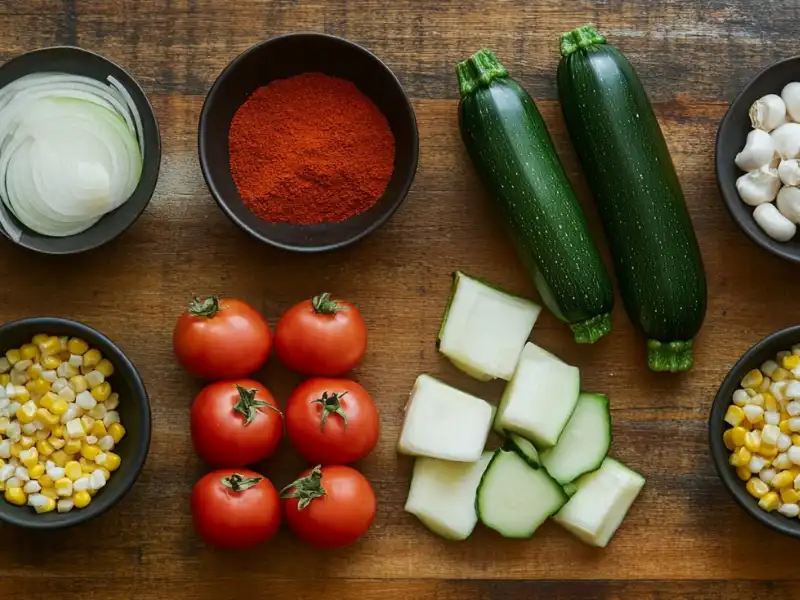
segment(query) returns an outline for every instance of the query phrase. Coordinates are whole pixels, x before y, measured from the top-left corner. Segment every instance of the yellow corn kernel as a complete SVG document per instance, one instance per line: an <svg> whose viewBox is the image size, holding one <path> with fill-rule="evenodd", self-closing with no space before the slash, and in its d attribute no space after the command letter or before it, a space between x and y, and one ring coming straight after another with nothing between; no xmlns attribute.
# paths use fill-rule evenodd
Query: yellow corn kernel
<svg viewBox="0 0 800 600"><path fill-rule="evenodd" d="M759 499L766 495L770 490L769 485L757 477L753 477L747 481L746 486L746 490L755 498Z"/></svg>
<svg viewBox="0 0 800 600"><path fill-rule="evenodd" d="M797 503L800 499L800 492L789 487L790 488L784 488L780 490L781 501L784 503Z"/></svg>
<svg viewBox="0 0 800 600"><path fill-rule="evenodd" d="M732 453L730 459L730 463L732 466L739 467L747 466L751 458L751 453L743 447L742 447Z"/></svg>
<svg viewBox="0 0 800 600"><path fill-rule="evenodd" d="M20 444L23 449L28 449L34 446L35 442L36 442L35 438L27 436L22 436L20 440Z"/></svg>
<svg viewBox="0 0 800 600"><path fill-rule="evenodd" d="M58 417L66 413L68 408L68 404L63 398L57 398L52 404L50 408L50 412Z"/></svg>
<svg viewBox="0 0 800 600"><path fill-rule="evenodd" d="M50 355L43 358L41 363L44 370L55 370L59 367L62 362L60 358L56 355Z"/></svg>
<svg viewBox="0 0 800 600"><path fill-rule="evenodd" d="M793 484L793 478L791 472L787 470L784 470L774 476L770 483L773 487L777 488L781 488L789 486Z"/></svg>
<svg viewBox="0 0 800 600"><path fill-rule="evenodd" d="M119 423L112 423L108 428L108 433L112 438L116 445L124 436L126 432L125 428Z"/></svg>
<svg viewBox="0 0 800 600"><path fill-rule="evenodd" d="M54 486L54 482L50 476L45 473L45 474L39 477L38 480L39 483L42 488L50 488Z"/></svg>
<svg viewBox="0 0 800 600"><path fill-rule="evenodd" d="M109 360L104 358L105 359L100 360L94 368L103 374L105 378L110 377L114 372L114 368L112 364Z"/></svg>
<svg viewBox="0 0 800 600"><path fill-rule="evenodd" d="M777 509L780 501L777 492L771 491L761 498L758 503L761 508L766 511L770 512Z"/></svg>
<svg viewBox="0 0 800 600"><path fill-rule="evenodd" d="M114 471L118 469L121 463L121 459L119 455L113 452L106 452L106 459L102 466L110 471Z"/></svg>
<svg viewBox="0 0 800 600"><path fill-rule="evenodd" d="M14 442L16 443L12 443L10 451L12 457L16 457L18 458L21 452L24 448L22 446L19 442Z"/></svg>
<svg viewBox="0 0 800 600"><path fill-rule="evenodd" d="M40 506L35 507L35 512L38 514L46 513L55 510L57 504L54 498L47 497L47 503Z"/></svg>
<svg viewBox="0 0 800 600"><path fill-rule="evenodd" d="M89 505L91 498L90 494L86 491L81 491L73 494L73 501L75 508L83 508Z"/></svg>
<svg viewBox="0 0 800 600"><path fill-rule="evenodd" d="M742 426L738 426L727 430L731 432L731 439L735 447L738 447L744 445L746 436L748 432Z"/></svg>
<svg viewBox="0 0 800 600"><path fill-rule="evenodd" d="M99 402L103 402L107 400L111 392L111 387L108 382L104 382L91 390L92 396Z"/></svg>
<svg viewBox="0 0 800 600"><path fill-rule="evenodd" d="M36 406L32 403L27 402L19 407L16 412L16 416L20 423L25 424L30 423L34 421L36 416Z"/></svg>
<svg viewBox="0 0 800 600"><path fill-rule="evenodd" d="M45 356L57 354L61 351L61 343L58 337L52 336L45 341L39 344L38 347L42 354Z"/></svg>
<svg viewBox="0 0 800 600"><path fill-rule="evenodd" d="M790 355L791 356L786 356L782 358L781 365L782 367L790 371L799 366L800 366L800 356Z"/></svg>
<svg viewBox="0 0 800 600"><path fill-rule="evenodd" d="M5 482L0 482L0 492L4 492L6 488L6 486Z"/></svg>
<svg viewBox="0 0 800 600"><path fill-rule="evenodd" d="M58 495L57 491L53 485L47 487L42 487L41 494L49 498L57 499ZM41 486L41 481L40 484Z"/></svg>
<svg viewBox="0 0 800 600"><path fill-rule="evenodd" d="M54 428L53 428L51 432L54 437L56 437L63 438L65 434L65 427L64 425L60 425Z"/></svg>
<svg viewBox="0 0 800 600"><path fill-rule="evenodd" d="M68 351L72 354L81 355L85 354L89 350L89 345L83 340L79 338L73 338L68 341L67 347Z"/></svg>
<svg viewBox="0 0 800 600"><path fill-rule="evenodd" d="M49 411L45 408L39 408L36 412L36 416L38 420L50 427L53 427L59 424L60 420L58 416Z"/></svg>
<svg viewBox="0 0 800 600"><path fill-rule="evenodd" d="M727 410L724 419L727 423L734 427L740 425L744 420L744 414L743 410L739 407L735 405L730 405Z"/></svg>
<svg viewBox="0 0 800 600"><path fill-rule="evenodd" d="M62 477L54 482L54 487L57 492L61 495L63 493L67 490L72 490L72 484L73 480L67 477Z"/></svg>
<svg viewBox="0 0 800 600"><path fill-rule="evenodd" d="M67 350L62 349L59 353L58 358L63 362L61 363L66 362L70 359L71 355L71 353Z"/></svg>
<svg viewBox="0 0 800 600"><path fill-rule="evenodd" d="M68 462L65 466L65 476L71 480L74 481L78 479L82 476L83 472L80 463L73 460Z"/></svg>
<svg viewBox="0 0 800 600"><path fill-rule="evenodd" d="M89 349L83 356L83 368L88 369L95 367L102 359L102 355L99 350L95 349Z"/></svg>
<svg viewBox="0 0 800 600"><path fill-rule="evenodd" d="M70 458L64 451L60 450L55 452L51 455L51 459L58 467L64 467L69 462Z"/></svg>
<svg viewBox="0 0 800 600"><path fill-rule="evenodd" d="M38 334L33 337L31 341L31 343L38 347L38 345L46 341L50 336L50 335L43 333L42 334Z"/></svg>
<svg viewBox="0 0 800 600"><path fill-rule="evenodd" d="M735 450L736 446L733 442L732 435L733 429L727 429L723 435L723 441L727 449L731 451Z"/></svg>
<svg viewBox="0 0 800 600"><path fill-rule="evenodd" d="M25 344L19 349L21 360L37 360L39 353L39 351L36 345L32 344Z"/></svg>
<svg viewBox="0 0 800 600"><path fill-rule="evenodd" d="M777 401L773 395L768 392L762 394L764 402L765 411L772 412L777 412L779 408Z"/></svg>
<svg viewBox="0 0 800 600"><path fill-rule="evenodd" d="M27 496L20 487L16 487L12 488L7 488L4 494L6 501L12 504L20 506L26 504L27 500Z"/></svg>
<svg viewBox="0 0 800 600"><path fill-rule="evenodd" d="M10 375L7 373L3 374L0 374L0 384L4 387L6 387L10 381Z"/></svg>
<svg viewBox="0 0 800 600"><path fill-rule="evenodd" d="M747 373L741 382L742 388L754 388L761 384L763 380L763 376L762 372L758 369L753 369Z"/></svg>
<svg viewBox="0 0 800 600"><path fill-rule="evenodd" d="M80 439L70 439L66 444L63 449L66 454L72 455L80 452L82 444Z"/></svg>
<svg viewBox="0 0 800 600"><path fill-rule="evenodd" d="M51 410L54 402L58 399L58 396L52 392L48 390L38 401L39 406L49 410Z"/></svg>
<svg viewBox="0 0 800 600"><path fill-rule="evenodd" d="M21 355L19 349L9 349L5 354L6 358L12 366L21 360Z"/></svg>
<svg viewBox="0 0 800 600"><path fill-rule="evenodd" d="M50 456L56 449L46 440L41 440L37 442L36 447L40 455L46 456Z"/></svg>
<svg viewBox="0 0 800 600"><path fill-rule="evenodd" d="M777 368L773 373L771 378L774 382L783 381L789 379L791 375L788 370L781 368Z"/></svg>
<svg viewBox="0 0 800 600"><path fill-rule="evenodd" d="M791 433L789 426L788 420L781 420L779 424L779 428L781 432L782 433L787 434Z"/></svg>
<svg viewBox="0 0 800 600"><path fill-rule="evenodd" d="M81 455L89 461L94 461L97 456L101 451L97 445L89 444L84 443L81 448Z"/></svg>
<svg viewBox="0 0 800 600"><path fill-rule="evenodd" d="M753 430L754 426L753 424L745 419L745 420L740 423L739 427L741 427L746 430L744 431L749 431Z"/></svg>
<svg viewBox="0 0 800 600"><path fill-rule="evenodd" d="M29 379L33 380L37 379L42 375L43 369L41 365L37 363L33 363L26 369L26 373Z"/></svg>
<svg viewBox="0 0 800 600"><path fill-rule="evenodd" d="M69 379L69 383L77 394L88 389L88 383L83 375L75 375Z"/></svg>
<svg viewBox="0 0 800 600"><path fill-rule="evenodd" d="M32 447L32 448L28 450L27 456L25 458L21 458L21 462L25 467L29 469L39 464L39 458L37 449Z"/></svg>
<svg viewBox="0 0 800 600"><path fill-rule="evenodd" d="M42 395L50 391L52 385L47 381L41 378L38 378L31 382L31 386L27 388L31 394L38 395Z"/></svg>
<svg viewBox="0 0 800 600"><path fill-rule="evenodd" d="M98 438L98 439L103 437L108 434L105 426L102 420L95 420L90 430L89 435L92 435ZM731 450L734 448L730 448Z"/></svg>
<svg viewBox="0 0 800 600"><path fill-rule="evenodd" d="M41 464L38 464L29 469L29 475L31 479L38 479L42 477L45 473L45 466Z"/></svg>
<svg viewBox="0 0 800 600"><path fill-rule="evenodd" d="M54 449L55 450L60 450L64 448L67 442L62 438L56 437L51 435L47 440Z"/></svg>
<svg viewBox="0 0 800 600"><path fill-rule="evenodd" d="M748 432L745 437L744 447L750 452L754 453L759 451L761 444L760 434L751 432Z"/></svg>

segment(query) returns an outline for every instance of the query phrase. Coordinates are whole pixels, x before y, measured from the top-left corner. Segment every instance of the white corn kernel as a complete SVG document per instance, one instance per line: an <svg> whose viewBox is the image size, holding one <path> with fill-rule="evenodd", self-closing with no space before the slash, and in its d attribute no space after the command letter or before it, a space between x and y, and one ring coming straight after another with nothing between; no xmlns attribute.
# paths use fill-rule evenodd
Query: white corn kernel
<svg viewBox="0 0 800 600"><path fill-rule="evenodd" d="M106 463L107 459L107 454L104 452L102 452L97 455L95 459L95 463L100 466L102 466Z"/></svg>
<svg viewBox="0 0 800 600"><path fill-rule="evenodd" d="M740 388L736 390L733 394L732 399L734 404L741 407L745 406L748 403L749 397L745 390Z"/></svg>
<svg viewBox="0 0 800 600"><path fill-rule="evenodd" d="M788 421L788 426L790 430L791 431L795 432L800 431L800 417L793 417L795 418L790 418Z"/></svg>
<svg viewBox="0 0 800 600"><path fill-rule="evenodd" d="M79 418L74 418L66 423L66 433L69 437L74 438L81 438L85 436L85 432L83 426Z"/></svg>
<svg viewBox="0 0 800 600"><path fill-rule="evenodd" d="M776 445L779 451L783 452L788 450L792 445L792 441L790 436L786 434L781 433L778 438Z"/></svg>
<svg viewBox="0 0 800 600"><path fill-rule="evenodd" d="M76 396L75 391L68 385L57 392L59 398L63 399L69 403L75 402Z"/></svg>
<svg viewBox="0 0 800 600"><path fill-rule="evenodd" d="M55 370L47 370L42 372L41 377L44 380L51 383L55 383L58 379L58 377ZM52 385L51 388L52 390Z"/></svg>
<svg viewBox="0 0 800 600"><path fill-rule="evenodd" d="M793 380L789 382L784 393L786 397L794 399L800 398L800 381Z"/></svg>
<svg viewBox="0 0 800 600"><path fill-rule="evenodd" d="M14 475L15 468L13 465L7 464L0 468L0 482L4 482Z"/></svg>
<svg viewBox="0 0 800 600"><path fill-rule="evenodd" d="M51 391L54 393L59 394L64 388L68 387L68 380L59 377L52 383L51 387Z"/></svg>
<svg viewBox="0 0 800 600"><path fill-rule="evenodd" d="M22 432L24 435L31 436L35 434L37 430L37 428L33 421L32 423L27 423L22 426Z"/></svg>
<svg viewBox="0 0 800 600"><path fill-rule="evenodd" d="M60 513L64 513L68 512L72 510L74 506L74 501L70 498L60 498L57 503L57 511Z"/></svg>
<svg viewBox="0 0 800 600"><path fill-rule="evenodd" d="M782 401L784 397L783 393L787 385L787 381L775 381L770 386L770 393L775 397L778 402Z"/></svg>
<svg viewBox="0 0 800 600"><path fill-rule="evenodd" d="M10 488L19 487L21 488L24 484L22 480L15 476L13 476L6 481L6 489Z"/></svg>
<svg viewBox="0 0 800 600"><path fill-rule="evenodd" d="M97 469L90 475L89 482L90 489L98 490L105 486L106 482L105 475L103 471Z"/></svg>
<svg viewBox="0 0 800 600"><path fill-rule="evenodd" d="M83 360L82 356L81 355L71 354L68 363L74 367L78 368L82 366Z"/></svg>
<svg viewBox="0 0 800 600"><path fill-rule="evenodd" d="M778 512L785 516L792 518L797 517L800 513L800 507L796 504L790 504L786 503L788 504L783 504L778 508Z"/></svg>
<svg viewBox="0 0 800 600"><path fill-rule="evenodd" d="M76 398L76 403L81 409L86 410L90 410L96 406L97 402L89 391L83 391L78 394Z"/></svg>
<svg viewBox="0 0 800 600"><path fill-rule="evenodd" d="M761 366L761 370L766 377L771 377L774 372L778 367L778 364L772 360L766 360Z"/></svg>
<svg viewBox="0 0 800 600"><path fill-rule="evenodd" d="M61 418L61 423L65 424L73 420L77 419L80 410L78 406L74 404L70 404L65 412Z"/></svg>
<svg viewBox="0 0 800 600"><path fill-rule="evenodd" d="M8 383L5 388L5 391L6 397L13 399L16 395L16 387L13 383Z"/></svg>
<svg viewBox="0 0 800 600"><path fill-rule="evenodd" d="M86 491L90 489L90 478L87 476L83 476L75 481L73 484L73 491L75 492Z"/></svg>
<svg viewBox="0 0 800 600"><path fill-rule="evenodd" d="M110 435L106 435L99 440L98 443L99 448L104 452L112 451L114 447L114 438Z"/></svg>
<svg viewBox="0 0 800 600"><path fill-rule="evenodd" d="M794 401L790 401L786 406L786 410L790 416L796 416L800 415L800 402Z"/></svg>
<svg viewBox="0 0 800 600"><path fill-rule="evenodd" d="M783 470L790 469L793 464L786 453L779 453L773 461L772 463L772 467L780 471Z"/></svg>
<svg viewBox="0 0 800 600"><path fill-rule="evenodd" d="M774 425L765 425L762 431L762 435L761 440L763 444L772 445L776 445L779 436L781 432L778 426Z"/></svg>
<svg viewBox="0 0 800 600"><path fill-rule="evenodd" d="M754 405L748 404L743 409L745 416L750 423L755 423L759 421L763 418L764 410L761 406Z"/></svg>
<svg viewBox="0 0 800 600"><path fill-rule="evenodd" d="M760 474L761 470L765 468L766 464L766 460L762 457L758 455L753 455L748 465L748 469L755 475ZM100 465L99 461L97 464Z"/></svg>
<svg viewBox="0 0 800 600"><path fill-rule="evenodd" d="M31 480L26 483L23 487L23 491L27 494L33 494L40 491L41 487L39 483L35 480Z"/></svg>
<svg viewBox="0 0 800 600"><path fill-rule="evenodd" d="M80 417L81 422L85 431L89 431L94 423L94 419L88 415L84 415Z"/></svg>
<svg viewBox="0 0 800 600"><path fill-rule="evenodd" d="M90 389L97 387L105 381L104 375L100 372L94 369L85 376Z"/></svg>
<svg viewBox="0 0 800 600"><path fill-rule="evenodd" d="M21 436L21 427L18 421L13 421L7 426L6 431L6 437L13 441L18 441Z"/></svg>
<svg viewBox="0 0 800 600"><path fill-rule="evenodd" d="M57 487L57 495L61 497L68 497L72 496L73 490L73 482L68 480L68 484L63 487Z"/></svg>
<svg viewBox="0 0 800 600"><path fill-rule="evenodd" d="M0 458L5 459L9 459L11 455L11 441L7 439L0 441Z"/></svg>
<svg viewBox="0 0 800 600"><path fill-rule="evenodd" d="M23 466L18 466L15 470L14 476L23 481L29 481L30 477L27 468Z"/></svg>
<svg viewBox="0 0 800 600"><path fill-rule="evenodd" d="M780 413L772 411L767 411L764 415L764 420L767 425L779 426L780 421Z"/></svg>
<svg viewBox="0 0 800 600"><path fill-rule="evenodd" d="M95 445L98 443L98 439L96 436L90 435L86 437L86 443L91 445Z"/></svg>
<svg viewBox="0 0 800 600"><path fill-rule="evenodd" d="M104 402L105 408L109 411L113 411L118 407L119 403L119 394L115 392L110 395L108 399Z"/></svg>
<svg viewBox="0 0 800 600"><path fill-rule="evenodd" d="M95 407L90 410L88 414L92 418L101 420L106 416L107 412L106 406L102 403L97 403Z"/></svg>
<svg viewBox="0 0 800 600"><path fill-rule="evenodd" d="M24 371L33 364L33 360L27 359L25 360L21 360L14 364L13 369L15 371Z"/></svg>
<svg viewBox="0 0 800 600"><path fill-rule="evenodd" d="M1 357L0 358L0 374L6 373L10 370L11 366L10 362L8 360L5 356Z"/></svg>
<svg viewBox="0 0 800 600"><path fill-rule="evenodd" d="M56 466L53 462L52 466L48 465L46 469L47 475L54 481L63 478L65 475L65 468Z"/></svg>
<svg viewBox="0 0 800 600"><path fill-rule="evenodd" d="M29 379L25 371L11 371L10 382L16 386L18 396L21 393L19 388L25 384Z"/></svg>
<svg viewBox="0 0 800 600"><path fill-rule="evenodd" d="M46 506L49 502L49 498L42 494L32 494L28 499L28 504L35 508L40 508Z"/></svg>
<svg viewBox="0 0 800 600"><path fill-rule="evenodd" d="M792 463L796 465L800 465L800 446L793 446L788 449L787 454Z"/></svg>
<svg viewBox="0 0 800 600"><path fill-rule="evenodd" d="M120 423L120 418L118 412L113 410L109 410L103 420L103 422L107 429L111 425L115 423Z"/></svg>
<svg viewBox="0 0 800 600"><path fill-rule="evenodd" d="M754 405L762 407L764 406L765 402L762 394L758 394L748 398L747 405Z"/></svg>

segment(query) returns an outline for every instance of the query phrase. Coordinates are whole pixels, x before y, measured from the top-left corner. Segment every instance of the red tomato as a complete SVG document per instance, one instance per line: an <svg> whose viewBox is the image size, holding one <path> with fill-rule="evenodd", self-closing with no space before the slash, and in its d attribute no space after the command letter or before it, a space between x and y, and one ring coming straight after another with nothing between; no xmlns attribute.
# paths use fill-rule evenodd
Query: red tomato
<svg viewBox="0 0 800 600"><path fill-rule="evenodd" d="M349 302L331 299L330 294L325 293L310 300L306 300L290 308L281 318L276 327L275 338L276 353L281 361L288 367L303 374L335 377L343 375L357 366L365 355L367 340L366 326L358 309Z"/></svg>
<svg viewBox="0 0 800 600"><path fill-rule="evenodd" d="M282 415L272 394L261 384L254 380L242 379L211 383L205 387L195 399L191 409L191 433L194 446L201 459L209 465L217 467L240 467L260 461L270 456L275 450L282 437L283 430Z"/></svg>
<svg viewBox="0 0 800 600"><path fill-rule="evenodd" d="M286 406L284 414L287 434L293 446L306 461L313 464L345 464L365 458L374 448L379 436L379 418L377 410L367 391L356 382L345 379L312 378L299 385L292 394Z"/></svg>
<svg viewBox="0 0 800 600"><path fill-rule="evenodd" d="M314 468L303 473L300 478L282 491L286 521L296 535L310 544L322 548L336 548L354 543L366 533L374 522L376 510L376 498L373 490L367 479L355 469L346 466L334 465Z"/></svg>
<svg viewBox="0 0 800 600"><path fill-rule="evenodd" d="M209 297L203 300L194 297L189 307L178 319L173 334L174 351L181 365L195 376L209 380L244 377L254 372L267 360L272 344L271 332L267 323L258 311L240 300Z"/></svg>
<svg viewBox="0 0 800 600"><path fill-rule="evenodd" d="M269 480L250 470L236 470L226 469L208 473L195 484L191 498L191 507L195 528L206 543L219 548L248 548L266 541L274 536L281 524L281 507L278 492Z"/></svg>

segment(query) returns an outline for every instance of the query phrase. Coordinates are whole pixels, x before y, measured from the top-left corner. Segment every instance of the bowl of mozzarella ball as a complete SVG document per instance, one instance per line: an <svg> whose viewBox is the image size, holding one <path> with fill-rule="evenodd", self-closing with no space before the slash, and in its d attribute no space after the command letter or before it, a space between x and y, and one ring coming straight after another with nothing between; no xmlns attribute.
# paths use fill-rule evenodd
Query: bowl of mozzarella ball
<svg viewBox="0 0 800 600"><path fill-rule="evenodd" d="M797 233L800 222L800 57L794 57L771 65L758 74L744 89L729 108L719 127L716 149L716 163L718 186L731 216L752 240L764 248L785 259L800 262L800 237Z"/></svg>

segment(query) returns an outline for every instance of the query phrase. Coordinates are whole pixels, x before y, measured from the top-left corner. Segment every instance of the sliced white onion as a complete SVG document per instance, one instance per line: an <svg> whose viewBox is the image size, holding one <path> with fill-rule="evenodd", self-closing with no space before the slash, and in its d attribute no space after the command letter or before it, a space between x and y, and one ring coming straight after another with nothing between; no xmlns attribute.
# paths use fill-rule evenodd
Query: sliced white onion
<svg viewBox="0 0 800 600"><path fill-rule="evenodd" d="M141 177L143 150L141 119L129 93L111 76L108 84L83 76L55 73L39 73L20 78L0 89L0 218L0 225L12 239L18 239L23 233L4 210L9 211L25 226L43 235L62 237L76 234L92 226L104 215L120 206L130 198Z"/></svg>

